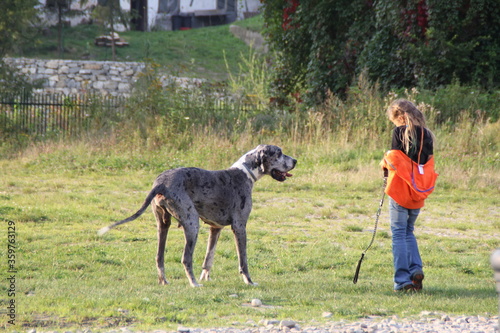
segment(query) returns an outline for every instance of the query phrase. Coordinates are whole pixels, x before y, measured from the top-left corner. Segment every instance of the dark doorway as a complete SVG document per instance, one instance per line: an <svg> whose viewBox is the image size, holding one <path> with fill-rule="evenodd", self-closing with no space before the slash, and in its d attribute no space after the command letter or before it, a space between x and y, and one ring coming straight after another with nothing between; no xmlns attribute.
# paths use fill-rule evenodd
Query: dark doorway
<svg viewBox="0 0 500 333"><path fill-rule="evenodd" d="M131 28L140 31L146 31L148 27L147 8L147 0L131 0L131 12L133 16L131 23Z"/></svg>

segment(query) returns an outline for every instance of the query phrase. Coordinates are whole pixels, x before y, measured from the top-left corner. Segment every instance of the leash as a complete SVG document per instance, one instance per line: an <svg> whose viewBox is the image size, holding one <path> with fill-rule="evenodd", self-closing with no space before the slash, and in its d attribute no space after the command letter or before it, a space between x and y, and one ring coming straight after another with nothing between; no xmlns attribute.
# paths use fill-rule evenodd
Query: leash
<svg viewBox="0 0 500 333"><path fill-rule="evenodd" d="M384 180L382 197L376 214L375 224L372 237L370 242L366 249L363 251L361 257L358 262L353 280L353 283L356 284L358 280L361 264L367 251L369 250L372 245L374 241L378 226L379 216L380 216L385 197L385 189L387 184L388 170L384 168Z"/></svg>

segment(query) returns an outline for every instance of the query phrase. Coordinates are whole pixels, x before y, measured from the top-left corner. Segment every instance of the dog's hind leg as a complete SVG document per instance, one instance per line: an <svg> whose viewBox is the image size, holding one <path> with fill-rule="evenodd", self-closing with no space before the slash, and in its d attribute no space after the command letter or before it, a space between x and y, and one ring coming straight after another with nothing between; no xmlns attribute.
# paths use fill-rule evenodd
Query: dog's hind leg
<svg viewBox="0 0 500 333"><path fill-rule="evenodd" d="M160 285L164 285L168 284L165 276L164 265L164 259L166 243L169 228L171 224L171 216L163 207L152 205L154 214L157 222L158 244L156 259L156 263L158 272L158 281Z"/></svg>
<svg viewBox="0 0 500 333"><path fill-rule="evenodd" d="M213 267L214 255L215 251L217 242L219 238L222 228L215 227L211 227L208 241L206 255L202 267L203 269L199 280L203 280L210 281L210 272L212 265Z"/></svg>
<svg viewBox="0 0 500 333"><path fill-rule="evenodd" d="M249 274L247 260L247 251L246 253L247 245L247 241L246 228L245 223L233 223L232 228L235 238L237 248L237 252L239 260L239 270L243 277L244 282L249 285L258 285L252 281Z"/></svg>
<svg viewBox="0 0 500 333"><path fill-rule="evenodd" d="M198 235L199 229L199 218L197 214L189 214L192 216L186 220L179 221L184 230L185 240L185 245L182 259L182 263L184 266L186 275L192 287L198 287L203 286L197 283L193 273L193 256Z"/></svg>

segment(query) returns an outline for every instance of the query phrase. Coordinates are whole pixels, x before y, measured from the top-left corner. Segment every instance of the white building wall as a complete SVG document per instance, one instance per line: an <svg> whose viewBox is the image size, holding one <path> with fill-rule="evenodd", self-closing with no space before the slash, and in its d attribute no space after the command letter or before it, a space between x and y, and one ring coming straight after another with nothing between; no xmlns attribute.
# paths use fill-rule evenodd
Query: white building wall
<svg viewBox="0 0 500 333"><path fill-rule="evenodd" d="M159 1L160 0L148 0L148 9L147 13L148 17L148 26L147 30L150 31L153 26L155 26L157 13L158 13ZM125 0L120 0L123 1L127 1ZM130 9L130 4L129 7Z"/></svg>
<svg viewBox="0 0 500 333"><path fill-rule="evenodd" d="M217 8L217 0L178 0L181 8L181 12L186 13L191 13L200 10L212 10ZM254 13L259 11L261 5L260 0L237 0L237 20L243 20L248 13ZM159 17L158 11L159 5L159 0L148 0L147 8L148 22L148 31L155 26L157 17ZM97 5L98 0L88 0L84 6L80 6L80 0L73 0L71 4L71 8L77 10L91 8ZM73 26L84 23L90 19L90 14L80 16L71 18L65 17L65 21L69 21L72 27ZM52 25L57 24L57 14L45 13L44 18L47 25ZM120 0L121 10L130 11L130 0ZM44 6L47 0L38 0L41 5ZM122 31L126 29L123 27L117 27L117 31Z"/></svg>

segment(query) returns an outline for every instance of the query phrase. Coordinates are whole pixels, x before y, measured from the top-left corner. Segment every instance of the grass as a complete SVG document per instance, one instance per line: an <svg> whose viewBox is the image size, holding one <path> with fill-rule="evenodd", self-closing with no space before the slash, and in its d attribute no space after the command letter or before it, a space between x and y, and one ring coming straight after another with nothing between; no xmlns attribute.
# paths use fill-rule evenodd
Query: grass
<svg viewBox="0 0 500 333"><path fill-rule="evenodd" d="M389 143L389 124L382 111L395 93L384 96L360 84L351 90L345 102L333 98L325 106L300 113L266 110L257 115L242 113L187 115L164 106L168 93L160 89L143 100L129 101L135 122L113 123L105 134L98 131L69 140L32 142L27 138L20 149L15 138L5 138L0 147L0 218L16 223L16 286L17 326L4 325L7 330L69 330L90 328L94 331L115 329L125 326L139 330L174 330L178 327L246 327L267 319L293 319L303 326L335 320L354 320L368 315L414 317L423 311L442 312L452 315L494 315L498 312L494 281L488 258L500 239L499 122L494 119L493 95L480 105L475 99L466 105L455 102L467 93L457 86L433 94L412 92L404 97L423 102L418 105L426 114L438 139L435 151L439 177L436 190L423 208L417 224L417 235L425 266L424 292L412 296L393 293L391 244L387 204L382 211L377 236L364 260L358 284L351 283L357 261L370 240L382 190L382 181L378 163ZM251 277L260 285L247 287L239 276L234 242L229 228L222 233L216 252L213 280L196 289L190 287L180 261L184 241L182 230L172 227L169 234L166 258L167 287L157 285L155 262L156 235L154 218L149 211L134 222L118 227L101 238L96 231L137 211L156 176L165 169L188 166L222 170L259 143L275 143L299 161L293 177L281 184L265 177L254 186L253 209L248 225L248 253ZM231 41L226 26L180 32L122 33L132 47L119 50L120 60L139 60L149 57L163 66L201 73L226 73L221 53L196 51L205 39L222 50L228 45L246 48L241 41ZM91 41L96 34L90 26L67 31L68 56L110 60L109 50L93 48ZM230 78L235 86L260 88L259 97L264 97L265 75L250 58L246 64L256 74ZM195 255L195 274L199 276L208 233L202 226ZM24 51L26 56L53 57L55 49L48 37L37 49ZM2 272L7 272L7 222L3 225ZM492 122L472 117L478 109L492 114ZM237 60L227 60L236 67L242 63L238 50L233 53ZM257 308L247 305L256 297L265 305ZM9 298L0 299L1 307L6 308ZM2 283L0 290L6 296L9 289ZM438 124L437 117L445 113L447 117ZM332 312L332 318L323 318L323 312ZM181 56L167 55L175 48ZM204 33L220 34L220 40ZM187 118L191 123L179 123Z"/></svg>
<svg viewBox="0 0 500 333"><path fill-rule="evenodd" d="M154 31L145 33L138 31L126 31L118 34L129 43L129 47L117 48L117 61L137 61L152 60L166 68L173 74L183 76L223 80L227 79L226 65L223 60L225 56L231 70L236 72L241 54L248 54L249 47L242 41L231 34L228 25L223 25L185 31ZM96 60L112 60L111 48L94 46L94 38L103 33L102 29L94 25L86 25L64 29L64 47L65 51L62 58L77 60L85 59ZM30 45L14 51L10 56L19 57L19 56L52 59L60 57L57 50L57 28L51 28L38 36L35 42ZM261 26L260 17L255 17L235 24L248 25L252 27Z"/></svg>
<svg viewBox="0 0 500 333"><path fill-rule="evenodd" d="M339 144L333 149L331 140L311 144L295 142L282 137L241 136L235 143L216 136L194 136L190 146L180 151L167 140L159 150L142 151L128 143L85 141L39 144L13 158L0 160L0 211L2 218L16 222L18 275L16 296L18 329L83 329L102 330L125 326L135 329L175 329L179 326L195 327L244 326L268 319L293 319L304 325L343 319L352 320L369 315L414 317L423 311L444 312L452 314L496 314L497 299L488 256L498 244L500 226L498 166L478 172L464 170L463 182L456 182L453 174L442 171L437 189L428 201L419 218L417 233L426 270L425 291L416 295L396 295L392 290L392 259L387 207L383 209L375 243L364 260L358 284L351 283L356 263L370 239L382 185L376 161L368 149L349 155L350 147ZM99 238L96 233L101 227L130 215L138 208L158 173L174 166L198 166L210 169L223 169L262 140L279 144L299 161L293 177L281 184L267 177L257 183L254 190L254 206L248 226L250 272L258 287L245 286L237 271L237 259L230 229L223 231L217 250L211 281L196 289L189 286L180 261L184 241L181 229L173 227L169 235L166 262L167 286L157 285L154 257L156 237L154 219L150 211L134 222L120 227ZM195 274L199 275L208 233L202 226L195 256ZM262 300L264 307L255 308L247 305L255 298ZM322 312L333 312L333 318L323 319ZM468 187L474 177L481 186ZM451 161L445 158L438 160L441 166ZM324 161L325 153L335 162Z"/></svg>

